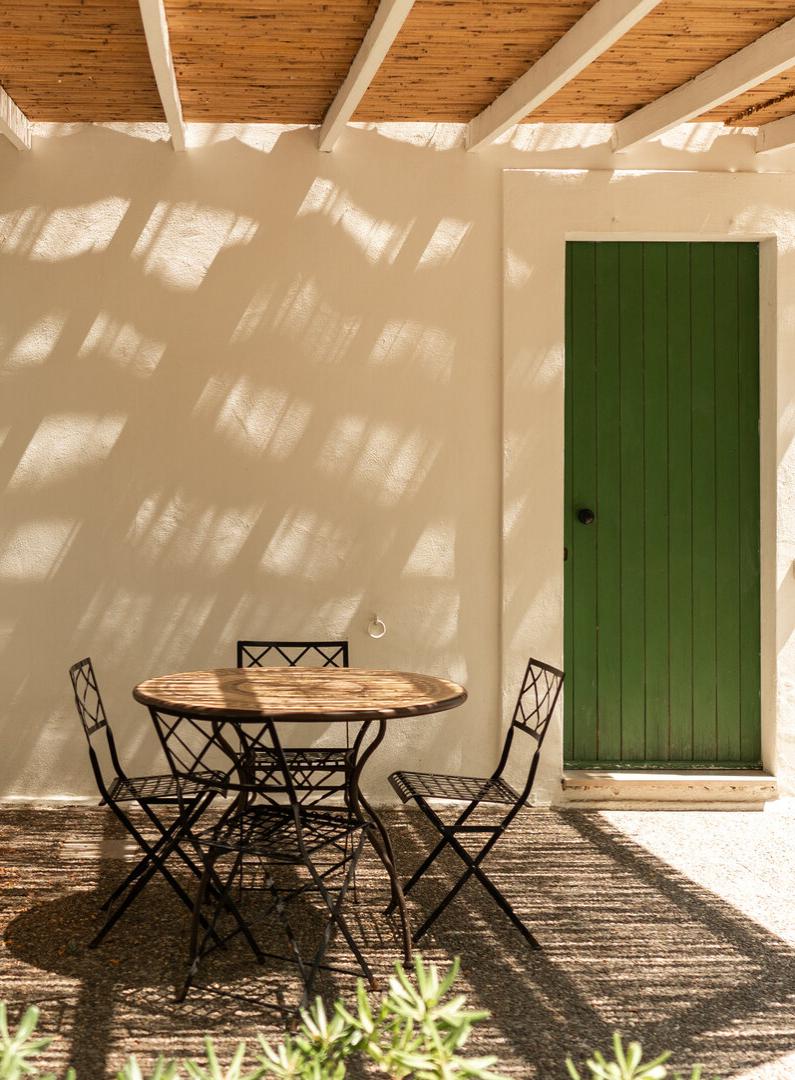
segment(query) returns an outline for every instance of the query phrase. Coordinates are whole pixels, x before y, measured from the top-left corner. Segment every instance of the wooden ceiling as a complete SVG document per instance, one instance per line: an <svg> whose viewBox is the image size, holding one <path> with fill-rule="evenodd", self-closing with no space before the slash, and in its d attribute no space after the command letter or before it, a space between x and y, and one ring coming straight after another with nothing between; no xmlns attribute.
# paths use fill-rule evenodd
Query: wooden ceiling
<svg viewBox="0 0 795 1080"><path fill-rule="evenodd" d="M357 53L379 4L374 0L164 0L177 84L186 121L320 123ZM417 0L352 118L361 121L469 121L523 74L589 10L593 0ZM31 121L147 121L164 119L136 0L4 0L0 8L0 84ZM536 122L615 122L684 83L795 16L795 0L662 0L659 6L526 119ZM787 71L707 113L705 118L754 125L795 114L795 69Z"/></svg>

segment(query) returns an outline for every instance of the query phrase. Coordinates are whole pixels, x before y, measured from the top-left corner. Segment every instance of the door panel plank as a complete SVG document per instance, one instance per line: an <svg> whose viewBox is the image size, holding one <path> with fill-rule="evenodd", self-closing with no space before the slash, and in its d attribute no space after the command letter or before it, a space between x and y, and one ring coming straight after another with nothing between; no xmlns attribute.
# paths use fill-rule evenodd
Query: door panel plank
<svg viewBox="0 0 795 1080"><path fill-rule="evenodd" d="M693 673L692 660L693 641L692 624L692 449L691 404L690 245L682 243L667 244L668 280L667 340L668 350L668 483L670 523L669 575L670 679L670 759L681 762L692 760Z"/></svg>
<svg viewBox="0 0 795 1080"><path fill-rule="evenodd" d="M739 437L741 449L739 464L740 666L741 762L761 762L760 701L760 547L759 520L760 493L759 484L759 378L758 365L759 333L759 253L757 244L740 244L738 261L739 302L738 335L739 359Z"/></svg>
<svg viewBox="0 0 795 1080"><path fill-rule="evenodd" d="M667 269L665 243L645 243L643 247L643 290L644 440L643 447L644 473L644 632L646 701L645 724L645 759L655 761L669 760L669 666L668 565L669 550L668 524L667 351Z"/></svg>
<svg viewBox="0 0 795 1080"><path fill-rule="evenodd" d="M596 426L594 404L596 393L595 312L595 244L582 244L575 247L572 260L573 293L572 330L574 362L572 368L572 427L576 442L571 493L575 507L593 507L596 496ZM575 519L572 529L572 587L577 600L573 614L573 660L572 678L575 705L574 756L591 760L597 757L597 678L596 645L597 608L596 599L596 528L581 526Z"/></svg>
<svg viewBox="0 0 795 1080"><path fill-rule="evenodd" d="M573 294L574 290L573 263L575 247L571 244L566 244L565 321L565 350L566 356L565 379L565 417L566 433L565 470L565 489L567 503L570 498L572 487L573 466L576 450L573 440L574 432L572 419L574 386L573 369L574 348L573 329ZM564 513L564 670L570 673L574 670L573 629L573 619L571 613L574 598L572 577L573 557L572 545L573 517L571 513ZM574 760L574 717L576 713L573 678L569 678L563 693L565 718L564 723L564 756L566 760Z"/></svg>
<svg viewBox="0 0 795 1080"><path fill-rule="evenodd" d="M608 760L619 760L622 754L621 735L621 630L620 577L621 573L620 490L615 478L620 475L621 453L618 409L620 386L619 350L620 346L619 295L617 288L619 265L619 247L614 244L596 244L597 454L597 496L595 529L597 549L597 592L598 614L597 634L598 662L598 758Z"/></svg>
<svg viewBox="0 0 795 1080"><path fill-rule="evenodd" d="M716 761L716 591L715 422L715 351L714 244L698 244L691 247L692 399L693 451L692 462L693 519L692 526L693 563L693 759L699 761Z"/></svg>
<svg viewBox="0 0 795 1080"><path fill-rule="evenodd" d="M621 538L622 696L622 761L641 762L645 760L645 627L644 564L643 364L643 245L627 244L620 247L619 289L620 293L620 420L621 466L620 484L621 516L620 528Z"/></svg>
<svg viewBox="0 0 795 1080"><path fill-rule="evenodd" d="M739 452L738 285L738 253L736 244L715 244L715 269L715 439L716 573L718 586L716 590L716 694L717 760L740 761L740 595L739 572Z"/></svg>

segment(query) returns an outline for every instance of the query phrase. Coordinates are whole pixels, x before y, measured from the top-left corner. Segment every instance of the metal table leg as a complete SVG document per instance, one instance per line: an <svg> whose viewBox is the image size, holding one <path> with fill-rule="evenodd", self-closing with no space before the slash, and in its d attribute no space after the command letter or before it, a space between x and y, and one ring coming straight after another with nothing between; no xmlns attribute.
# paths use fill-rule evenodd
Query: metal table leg
<svg viewBox="0 0 795 1080"><path fill-rule="evenodd" d="M365 721L356 738L353 749L353 766L350 773L348 788L349 806L367 826L367 836L386 870L391 888L392 906L397 908L400 916L405 963L410 963L412 956L412 936L405 899L397 871L394 852L388 832L379 816L362 793L360 787L360 778L365 765L384 738L386 731L386 721L382 719L375 721ZM377 731L374 739L363 749L366 733L372 724L377 724Z"/></svg>

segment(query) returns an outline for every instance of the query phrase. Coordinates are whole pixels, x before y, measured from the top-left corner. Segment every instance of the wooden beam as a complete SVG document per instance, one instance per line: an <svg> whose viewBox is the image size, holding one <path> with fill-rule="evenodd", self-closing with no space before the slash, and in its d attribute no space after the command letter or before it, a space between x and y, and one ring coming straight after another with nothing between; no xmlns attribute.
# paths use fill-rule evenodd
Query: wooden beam
<svg viewBox="0 0 795 1080"><path fill-rule="evenodd" d="M795 18L776 28L693 79L631 114L615 125L613 149L623 150L640 142L656 137L713 109L795 65Z"/></svg>
<svg viewBox="0 0 795 1080"><path fill-rule="evenodd" d="M380 0L378 9L345 79L334 100L327 111L319 132L319 150L327 152L331 150L360 102L413 6L414 0Z"/></svg>
<svg viewBox="0 0 795 1080"><path fill-rule="evenodd" d="M660 0L598 0L531 68L470 122L467 131L467 146L471 151L492 142L512 126L523 119L573 79L657 6Z"/></svg>
<svg viewBox="0 0 795 1080"><path fill-rule="evenodd" d="M30 150L32 145L31 125L27 117L19 108L2 87L0 87L0 135L4 136L19 150Z"/></svg>
<svg viewBox="0 0 795 1080"><path fill-rule="evenodd" d="M180 98L174 70L166 15L163 0L139 0L139 5L151 63L163 109L168 123L173 149L181 152L186 149L185 129Z"/></svg>
<svg viewBox="0 0 795 1080"><path fill-rule="evenodd" d="M781 149L795 147L795 114L761 125L758 129L756 141L756 154L762 154Z"/></svg>

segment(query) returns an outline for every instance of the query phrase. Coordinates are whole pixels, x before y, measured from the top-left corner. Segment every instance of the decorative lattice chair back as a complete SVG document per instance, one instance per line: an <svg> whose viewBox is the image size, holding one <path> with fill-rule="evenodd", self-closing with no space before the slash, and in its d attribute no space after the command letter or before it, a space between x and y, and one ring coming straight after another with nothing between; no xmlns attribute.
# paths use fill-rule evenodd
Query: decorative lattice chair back
<svg viewBox="0 0 795 1080"><path fill-rule="evenodd" d="M349 666L347 640L337 641L289 642L242 640L237 642L237 667L326 667L345 668Z"/></svg>
<svg viewBox="0 0 795 1080"><path fill-rule="evenodd" d="M527 665L496 775L501 775L507 766L513 774L510 778L520 787L524 784L523 801L529 794L534 780L542 745L554 713L563 684L564 672L531 657ZM529 760L525 736L529 737L531 745Z"/></svg>
<svg viewBox="0 0 795 1080"><path fill-rule="evenodd" d="M87 657L73 664L69 670L69 674L74 693L76 707L89 747L89 753L91 762L99 788L104 797L106 788L112 779L110 772L123 778L124 774L119 762L113 737L91 659Z"/></svg>
<svg viewBox="0 0 795 1080"><path fill-rule="evenodd" d="M319 723L303 723L281 732L294 786L301 802L312 804L341 795L345 789L347 770L350 764L351 732L347 720L342 732L338 725ZM237 667L288 667L347 668L349 664L348 640L320 641L267 641L241 640L237 643ZM277 754L261 749L256 755L261 790L265 792L273 786L278 792L280 786L281 766Z"/></svg>

